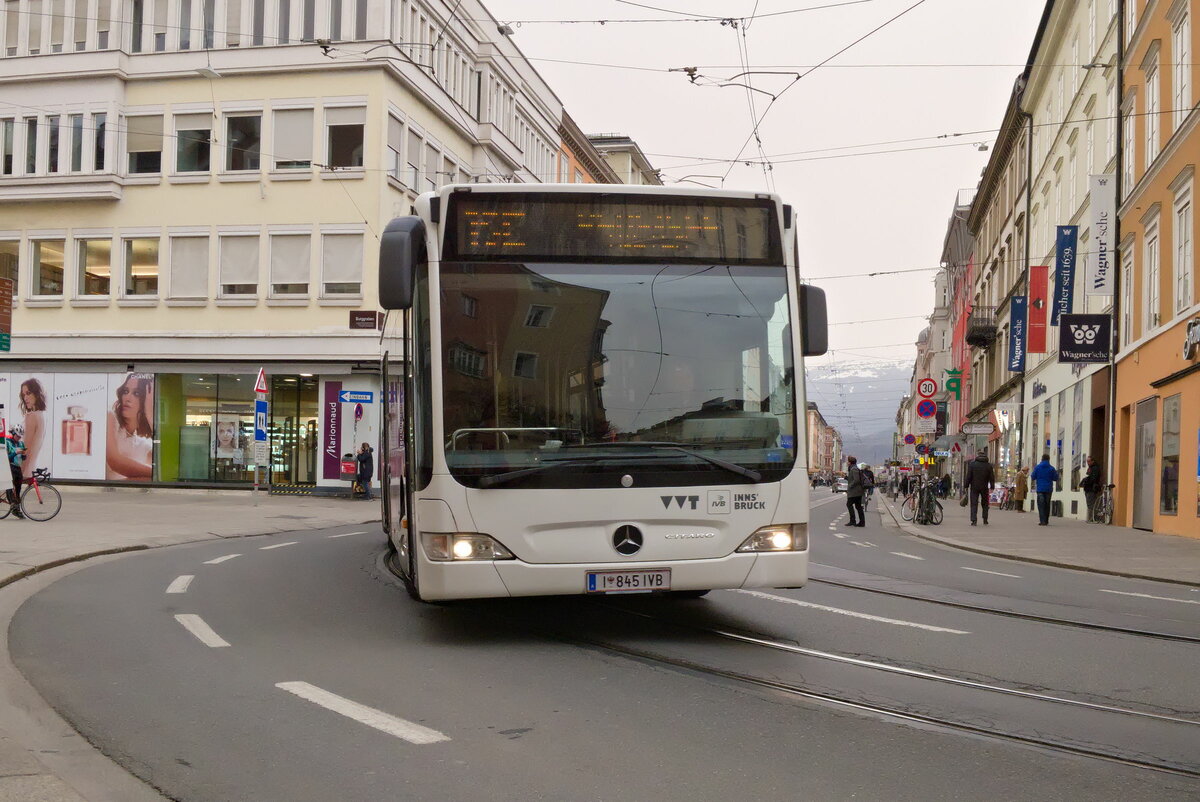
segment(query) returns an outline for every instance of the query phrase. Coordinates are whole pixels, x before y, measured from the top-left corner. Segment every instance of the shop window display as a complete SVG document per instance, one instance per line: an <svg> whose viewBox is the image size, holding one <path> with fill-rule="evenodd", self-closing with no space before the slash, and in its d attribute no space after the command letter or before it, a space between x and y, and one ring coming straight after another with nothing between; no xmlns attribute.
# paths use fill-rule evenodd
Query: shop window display
<svg viewBox="0 0 1200 802"><path fill-rule="evenodd" d="M1160 492L1160 513L1174 515L1178 513L1180 460L1180 408L1181 396L1177 394L1166 399L1163 404L1161 473Z"/></svg>

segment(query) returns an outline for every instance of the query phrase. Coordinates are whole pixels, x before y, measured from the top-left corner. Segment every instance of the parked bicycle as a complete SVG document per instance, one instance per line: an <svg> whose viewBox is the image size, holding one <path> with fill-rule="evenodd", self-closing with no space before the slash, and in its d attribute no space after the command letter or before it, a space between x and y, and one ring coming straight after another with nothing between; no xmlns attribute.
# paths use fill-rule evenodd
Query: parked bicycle
<svg viewBox="0 0 1200 802"><path fill-rule="evenodd" d="M915 490L905 498L900 507L901 517L906 521L912 521L920 525L941 525L943 518L943 507L937 499L935 489L938 484L934 481L924 479L919 481Z"/></svg>
<svg viewBox="0 0 1200 802"><path fill-rule="evenodd" d="M1113 510L1113 490L1116 484L1109 484L1102 489L1093 506L1092 513L1091 522L1109 525L1112 523Z"/></svg>
<svg viewBox="0 0 1200 802"><path fill-rule="evenodd" d="M41 468L34 470L18 500L20 510L27 519L41 522L48 521L57 515L62 506L61 493L50 484L50 473L48 469ZM0 503L0 520L8 517L12 511L12 506Z"/></svg>

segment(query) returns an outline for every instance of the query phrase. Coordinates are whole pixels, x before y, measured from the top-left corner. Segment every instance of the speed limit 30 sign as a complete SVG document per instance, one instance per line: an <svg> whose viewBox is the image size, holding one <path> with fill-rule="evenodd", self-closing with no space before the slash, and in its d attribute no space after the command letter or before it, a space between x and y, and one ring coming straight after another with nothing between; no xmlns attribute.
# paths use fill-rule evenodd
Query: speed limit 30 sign
<svg viewBox="0 0 1200 802"><path fill-rule="evenodd" d="M939 386L937 381L931 378L922 378L917 385L917 391L918 395L924 398L929 398L936 394Z"/></svg>

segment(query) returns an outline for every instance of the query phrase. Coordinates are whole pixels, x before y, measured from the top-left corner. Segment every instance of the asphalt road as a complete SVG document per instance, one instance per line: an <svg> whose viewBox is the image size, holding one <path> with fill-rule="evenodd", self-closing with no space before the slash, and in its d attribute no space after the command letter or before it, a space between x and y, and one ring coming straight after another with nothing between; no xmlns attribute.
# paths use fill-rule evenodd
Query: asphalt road
<svg viewBox="0 0 1200 802"><path fill-rule="evenodd" d="M382 535L347 529L174 547L105 560L56 582L27 601L12 621L9 644L15 663L53 706L107 755L172 798L186 800L567 799L1195 799L1200 785L1193 779L1015 742L1004 737L1048 740L1068 748L1200 769L1200 688L1193 680L1198 645L1055 625L816 583L798 591L714 592L704 600L560 598L425 605L412 602L382 564ZM814 509L814 572L852 575L1120 621L1154 615L1146 599L1097 593L1115 580L949 552L882 529L875 514L866 529L829 528L845 506L834 501ZM1019 586L1005 577L960 570L967 565L1030 578Z"/></svg>

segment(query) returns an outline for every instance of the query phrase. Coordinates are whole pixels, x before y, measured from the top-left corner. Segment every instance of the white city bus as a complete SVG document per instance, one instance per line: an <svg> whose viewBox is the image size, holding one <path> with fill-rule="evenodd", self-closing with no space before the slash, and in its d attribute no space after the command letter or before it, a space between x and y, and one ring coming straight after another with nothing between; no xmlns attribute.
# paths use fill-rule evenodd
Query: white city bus
<svg viewBox="0 0 1200 802"><path fill-rule="evenodd" d="M378 290L388 317L383 340L384 407L382 469L384 523L397 568L414 597L425 600L583 593L660 592L694 597L715 588L798 587L807 581L809 501L802 356L825 352L826 316L823 292L797 282L793 211L772 194L599 185L472 185L446 187L418 198L413 215L392 220L382 238Z"/></svg>

